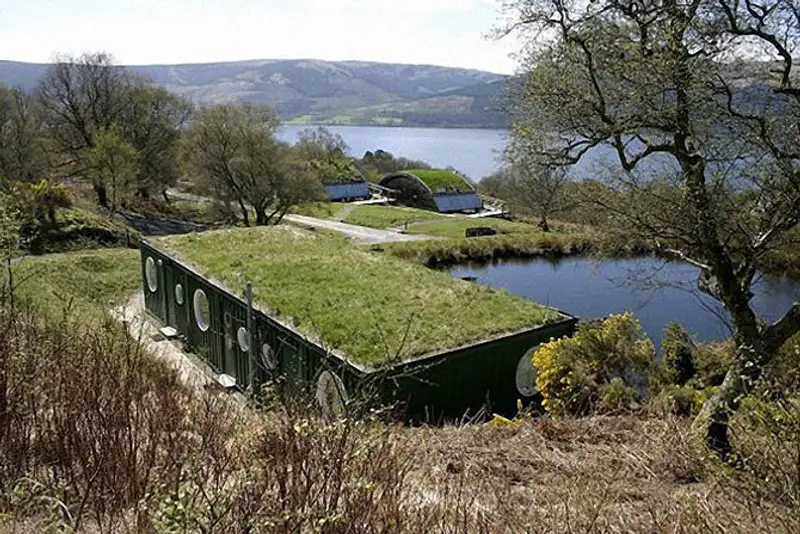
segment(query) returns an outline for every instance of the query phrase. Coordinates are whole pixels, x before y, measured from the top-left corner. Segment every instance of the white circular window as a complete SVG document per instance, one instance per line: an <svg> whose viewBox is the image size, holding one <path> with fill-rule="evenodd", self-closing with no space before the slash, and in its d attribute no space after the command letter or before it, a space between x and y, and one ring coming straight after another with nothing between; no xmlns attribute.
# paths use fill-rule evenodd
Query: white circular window
<svg viewBox="0 0 800 534"><path fill-rule="evenodd" d="M265 369L269 371L274 371L277 367L277 360L274 352L271 346L266 343L262 345L261 351L262 363Z"/></svg>
<svg viewBox="0 0 800 534"><path fill-rule="evenodd" d="M150 292L155 293L158 288L158 273L157 268L155 262L152 257L148 257L145 262L145 275L148 288Z"/></svg>
<svg viewBox="0 0 800 534"><path fill-rule="evenodd" d="M316 394L316 398L322 410L324 416L329 420L340 419L346 415L346 411L347 393L340 377L331 371L323 371L319 376L317 383Z"/></svg>
<svg viewBox="0 0 800 534"><path fill-rule="evenodd" d="M197 326L202 332L206 332L209 328L210 325L209 320L210 311L207 297L204 291L198 288L194 293L193 300L194 313Z"/></svg>
<svg viewBox="0 0 800 534"><path fill-rule="evenodd" d="M242 352L248 352L250 346L249 335L247 329L243 327L239 327L237 331L237 340L239 347Z"/></svg>
<svg viewBox="0 0 800 534"><path fill-rule="evenodd" d="M516 386L519 393L525 397L531 397L537 394L537 390L535 383L537 375L537 371L533 364L532 358L534 353L538 349L538 345L526 352L519 361L516 370Z"/></svg>
<svg viewBox="0 0 800 534"><path fill-rule="evenodd" d="M177 304L182 306L184 303L184 292L183 288L181 284L177 284L175 287L175 300Z"/></svg>

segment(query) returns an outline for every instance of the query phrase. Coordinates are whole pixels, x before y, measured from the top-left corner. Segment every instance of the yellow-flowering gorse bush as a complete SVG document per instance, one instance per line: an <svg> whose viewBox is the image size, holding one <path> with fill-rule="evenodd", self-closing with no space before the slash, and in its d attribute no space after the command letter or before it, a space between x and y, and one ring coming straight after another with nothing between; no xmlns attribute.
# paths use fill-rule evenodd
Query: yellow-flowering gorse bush
<svg viewBox="0 0 800 534"><path fill-rule="evenodd" d="M541 346L533 355L533 363L537 371L536 386L543 398L542 404L549 413L560 415L581 415L595 411L608 413L634 409L639 406L648 378L657 368L655 346L642 332L640 324L633 314L625 313L620 315L611 315L605 320L582 323L574 336L552 341Z"/></svg>

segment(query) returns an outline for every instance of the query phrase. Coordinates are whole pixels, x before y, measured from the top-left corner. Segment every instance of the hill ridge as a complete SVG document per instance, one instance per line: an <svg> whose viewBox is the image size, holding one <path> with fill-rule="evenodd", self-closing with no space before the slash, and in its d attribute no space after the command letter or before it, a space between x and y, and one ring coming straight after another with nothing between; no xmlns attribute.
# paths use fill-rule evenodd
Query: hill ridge
<svg viewBox="0 0 800 534"><path fill-rule="evenodd" d="M155 83L201 104L246 101L260 102L274 107L283 120L303 124L338 124L416 126L505 127L505 118L493 103L508 76L476 69L409 63L388 63L359 60L330 61L310 58L294 59L273 59L266 58L200 63L133 65L127 67ZM45 71L49 64L0 60L0 83L32 89Z"/></svg>

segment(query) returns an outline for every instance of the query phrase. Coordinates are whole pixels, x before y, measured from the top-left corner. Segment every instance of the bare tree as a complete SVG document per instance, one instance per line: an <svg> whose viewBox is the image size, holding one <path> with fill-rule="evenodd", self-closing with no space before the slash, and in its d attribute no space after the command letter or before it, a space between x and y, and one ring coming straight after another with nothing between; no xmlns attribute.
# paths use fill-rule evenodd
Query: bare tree
<svg viewBox="0 0 800 534"><path fill-rule="evenodd" d="M735 361L720 388L705 405L696 424L705 431L707 443L725 458L733 452L728 434L729 420L752 385L775 359L780 346L800 329L800 302L776 323L766 324L751 307L753 280L771 249L800 222L800 92L793 84L793 64L800 38L800 16L794 0L600 0L588 2L573 0L520 0L509 5L509 30L529 36L522 84L514 97L512 135L546 147L539 154L548 164L568 166L577 162L596 146L610 147L624 172L615 186L626 200L606 205L626 227L654 241L665 251L700 268L699 288L720 301L728 312L736 349ZM755 49L761 55L756 60L744 58Z"/></svg>
<svg viewBox="0 0 800 534"><path fill-rule="evenodd" d="M273 134L279 123L275 114L270 108L246 103L241 105L221 105L200 110L186 131L183 142L183 158L186 167L202 189L217 194L220 200L238 202L245 225L250 226L249 208L253 209L256 217L255 225L265 225L279 221L289 208L297 203L317 198L305 182L294 193L291 186L294 178L301 180L309 176L306 167L293 160L294 151L287 145L274 140ZM317 180L317 188L321 188Z"/></svg>
<svg viewBox="0 0 800 534"><path fill-rule="evenodd" d="M136 150L135 191L142 196L148 196L152 191L163 194L167 187L175 183L179 174L177 163L177 146L180 130L190 115L192 107L189 102L160 88L152 87L142 78L123 67L115 65L108 54L96 53L77 57L62 57L50 67L39 85L38 92L46 123L64 174L88 178L85 154L96 145L98 132L117 128L121 138ZM92 180L99 204L108 207L108 194L101 181Z"/></svg>
<svg viewBox="0 0 800 534"><path fill-rule="evenodd" d="M553 215L568 209L570 205L565 194L565 187L569 181L568 174L564 167L556 166L549 166L543 163L538 156L540 150L526 143L522 137L512 140L507 149L505 155L509 165L506 193L512 202L532 211L539 217L539 226L542 231L549 232L550 228L548 219Z"/></svg>

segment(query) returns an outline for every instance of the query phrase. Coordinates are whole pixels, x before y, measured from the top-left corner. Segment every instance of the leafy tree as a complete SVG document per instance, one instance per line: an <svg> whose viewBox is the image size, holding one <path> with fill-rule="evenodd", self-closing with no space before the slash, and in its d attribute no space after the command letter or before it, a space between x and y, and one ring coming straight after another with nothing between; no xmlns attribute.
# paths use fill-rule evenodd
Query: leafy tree
<svg viewBox="0 0 800 534"><path fill-rule="evenodd" d="M236 202L239 206L245 225L250 226L249 207L255 211L257 226L278 222L291 206L305 200L304 195L312 196L305 180L314 180L316 175L310 174L310 167L299 164L295 158L296 150L274 139L274 132L279 123L272 108L246 103L241 105L220 105L200 110L187 129L183 141L183 161L191 176L197 180L199 189L209 192L224 202ZM293 192L292 183L303 185Z"/></svg>
<svg viewBox="0 0 800 534"><path fill-rule="evenodd" d="M346 155L349 147L339 134L335 134L323 127L315 129L306 129L300 132L295 148L298 157L309 163L318 175L321 183L340 183L364 180L364 176L353 159Z"/></svg>
<svg viewBox="0 0 800 534"><path fill-rule="evenodd" d="M180 172L178 161L178 143L181 130L191 115L193 108L191 103L185 99L169 92L164 88L139 85L131 89L127 97L129 103L124 110L119 124L122 136L128 140L137 153L136 191L140 196L147 197L153 194L161 194L167 202L166 190L177 182Z"/></svg>
<svg viewBox="0 0 800 534"><path fill-rule="evenodd" d="M324 127L319 127L315 129L307 128L299 132L296 148L308 161L342 157L346 155L349 148L342 136L334 133Z"/></svg>
<svg viewBox="0 0 800 534"><path fill-rule="evenodd" d="M17 89L9 89L0 84L0 176L31 181L46 174L48 166L44 126L41 113L33 99L25 93Z"/></svg>
<svg viewBox="0 0 800 534"><path fill-rule="evenodd" d="M800 303L774 324L767 324L753 311L751 283L772 247L800 221L800 90L793 86L793 59L800 41L800 14L794 0L599 0L587 3L574 0L519 0L511 4L509 31L518 30L530 37L523 66L523 83L511 98L512 136L543 147L538 154L543 164L568 166L577 162L596 146L611 147L622 171L614 184L623 201L600 203L631 236L649 238L662 250L700 268L698 287L721 302L729 314L736 351L724 381L695 421L710 446L726 459L733 451L728 434L729 419L786 341L800 329ZM757 50L770 61L742 60L745 50ZM736 193L744 190L752 191L749 202Z"/></svg>
<svg viewBox="0 0 800 534"><path fill-rule="evenodd" d="M0 261L6 262L16 255L19 249L23 248L24 243L22 237L22 218L17 206L15 199L9 194L0 189Z"/></svg>
<svg viewBox="0 0 800 534"><path fill-rule="evenodd" d="M359 162L362 168L367 172L371 171L376 172L380 177L384 174L405 170L416 169L432 169L431 165L422 161L413 160L402 157L396 157L390 152L379 149L375 151L367 151Z"/></svg>
<svg viewBox="0 0 800 534"><path fill-rule="evenodd" d="M113 211L125 203L135 188L137 167L137 153L131 144L122 138L117 127L113 126L97 133L94 142L94 146L85 151L83 156L85 172L89 176L96 191L102 191L110 197L104 197L102 204L106 205Z"/></svg>

